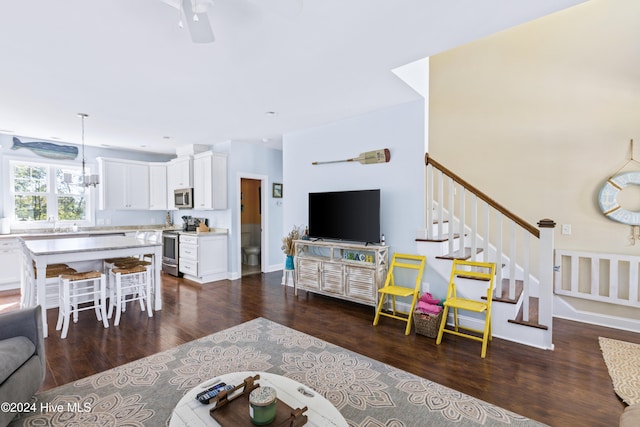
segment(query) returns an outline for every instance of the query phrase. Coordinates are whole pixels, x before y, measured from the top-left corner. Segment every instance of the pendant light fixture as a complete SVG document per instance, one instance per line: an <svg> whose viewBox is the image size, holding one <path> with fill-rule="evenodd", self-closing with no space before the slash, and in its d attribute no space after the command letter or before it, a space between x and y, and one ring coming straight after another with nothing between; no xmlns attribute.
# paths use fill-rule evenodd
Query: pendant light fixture
<svg viewBox="0 0 640 427"><path fill-rule="evenodd" d="M77 114L81 119L81 126L82 162L82 174L80 178L79 185L83 187L96 187L99 183L99 175L95 174L86 174L85 143L85 131L84 122L85 118L90 117L85 113L79 113ZM73 183L73 178L72 174L66 173L64 175L64 181L68 183Z"/></svg>
<svg viewBox="0 0 640 427"><path fill-rule="evenodd" d="M82 179L81 184L85 187L91 186L96 187L99 183L99 176L96 174L86 174L85 167L85 132L84 121L88 114L84 113L78 113L78 115L81 119L82 129L82 165Z"/></svg>

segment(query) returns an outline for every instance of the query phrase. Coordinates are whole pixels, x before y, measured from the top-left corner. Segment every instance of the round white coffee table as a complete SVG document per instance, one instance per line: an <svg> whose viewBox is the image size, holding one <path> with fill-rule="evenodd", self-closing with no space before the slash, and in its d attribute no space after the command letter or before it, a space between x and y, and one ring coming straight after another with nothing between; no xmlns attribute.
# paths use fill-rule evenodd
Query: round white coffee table
<svg viewBox="0 0 640 427"><path fill-rule="evenodd" d="M235 385L242 384L245 378L257 375L261 376L256 382L261 386L269 386L276 389L278 399L293 408L308 408L304 414L308 417L306 426L313 426L324 427L333 426L348 427L347 422L337 409L326 399L308 387L291 379L279 375L263 372L238 372L222 375L215 378L229 384ZM196 395L206 389L215 379L204 382L187 392L174 408L169 427L217 426L221 425L208 413L215 404L204 405L196 400ZM247 404L247 419L249 419L249 408Z"/></svg>

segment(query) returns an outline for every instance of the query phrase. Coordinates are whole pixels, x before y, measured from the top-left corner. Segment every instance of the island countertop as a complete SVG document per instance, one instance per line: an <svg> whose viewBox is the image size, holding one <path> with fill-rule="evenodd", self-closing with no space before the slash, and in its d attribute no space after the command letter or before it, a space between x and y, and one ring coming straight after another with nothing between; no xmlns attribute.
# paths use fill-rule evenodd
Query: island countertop
<svg viewBox="0 0 640 427"><path fill-rule="evenodd" d="M46 268L48 264L77 262L84 261L97 261L105 259L119 257L138 256L146 254L152 254L151 268L153 272L153 308L158 311L162 308L161 285L161 275L162 243L122 236L94 236L92 237L61 238L29 240L18 238L25 247L25 260L23 268L27 269L22 276L22 281L21 285L22 295L21 305L26 307L40 304L42 311L43 332L45 337L48 336L47 308L45 287L46 275ZM35 276L25 273L32 269L32 263L36 269Z"/></svg>
<svg viewBox="0 0 640 427"><path fill-rule="evenodd" d="M47 229L27 230L13 231L9 234L0 234L0 240L7 239L22 238L31 240L36 239L48 239L74 237L85 237L107 235L117 235L122 236L126 234L132 234L139 231L148 231L173 230L173 227L133 226L125 226L119 227L94 227L80 228L77 232L67 229L55 230Z"/></svg>
<svg viewBox="0 0 640 427"><path fill-rule="evenodd" d="M42 255L84 252L97 250L102 251L154 246L161 246L163 242L156 242L142 241L133 237L119 236L110 235L107 236L69 237L62 239L51 238L39 239L25 239L21 238L24 242L28 250L34 254Z"/></svg>

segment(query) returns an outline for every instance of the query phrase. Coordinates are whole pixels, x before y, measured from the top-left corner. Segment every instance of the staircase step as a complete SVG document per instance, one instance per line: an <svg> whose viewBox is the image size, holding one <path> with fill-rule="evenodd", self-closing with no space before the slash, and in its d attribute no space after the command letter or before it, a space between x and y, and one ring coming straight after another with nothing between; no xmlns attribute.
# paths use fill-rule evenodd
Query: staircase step
<svg viewBox="0 0 640 427"><path fill-rule="evenodd" d="M440 237L432 239L416 239L416 241L427 242L433 242L440 243L450 240L450 235L446 234ZM453 235L453 239L457 239L461 236L457 233Z"/></svg>
<svg viewBox="0 0 640 427"><path fill-rule="evenodd" d="M471 258L472 252L471 248L467 247L462 250L456 251L450 254L440 256L436 256L436 259L442 259L453 260L457 259L462 260L467 260ZM482 252L482 248L477 248L476 253L477 254Z"/></svg>
<svg viewBox="0 0 640 427"><path fill-rule="evenodd" d="M501 294L498 298L494 294L493 301L514 304L518 302L523 291L523 281L519 280L515 280L515 298L510 300L509 295L509 291L510 279L504 278L502 281L502 285ZM486 299L486 296L481 298Z"/></svg>
<svg viewBox="0 0 640 427"><path fill-rule="evenodd" d="M509 319L508 322L510 323L533 327L541 329L548 330L548 326L543 325L538 323L539 316L538 315L539 299L536 297L529 297L529 320L525 322L523 319L523 307L521 307L515 319Z"/></svg>

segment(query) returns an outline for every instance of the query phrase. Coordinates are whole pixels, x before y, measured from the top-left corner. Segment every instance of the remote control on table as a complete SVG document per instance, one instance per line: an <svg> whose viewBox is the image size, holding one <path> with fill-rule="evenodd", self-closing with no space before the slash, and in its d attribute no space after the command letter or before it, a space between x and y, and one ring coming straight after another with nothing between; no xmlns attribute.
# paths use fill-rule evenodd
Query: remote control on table
<svg viewBox="0 0 640 427"><path fill-rule="evenodd" d="M211 399L218 395L220 391L225 390L230 390L234 389L234 385L227 385L224 383L220 383L198 394L196 397L199 402L203 404L209 404Z"/></svg>
<svg viewBox="0 0 640 427"><path fill-rule="evenodd" d="M221 389L222 387L226 386L226 383L222 382L220 382L216 384L199 393L196 395L196 399L198 399L205 394L206 394L212 391Z"/></svg>

